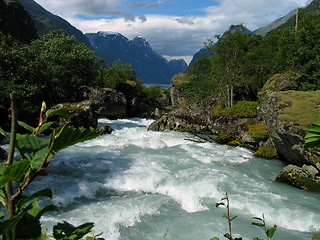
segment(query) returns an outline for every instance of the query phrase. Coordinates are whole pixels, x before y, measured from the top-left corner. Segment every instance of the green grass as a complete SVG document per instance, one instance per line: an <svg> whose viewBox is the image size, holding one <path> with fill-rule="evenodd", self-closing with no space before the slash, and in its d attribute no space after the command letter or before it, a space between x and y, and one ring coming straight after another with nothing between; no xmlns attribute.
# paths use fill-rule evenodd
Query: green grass
<svg viewBox="0 0 320 240"><path fill-rule="evenodd" d="M292 122L295 126L299 126L303 129L306 130L311 124L313 122L320 119L320 91L307 92L289 91L279 92L278 91L277 96L279 100L278 105L281 110L279 111L280 115L279 114L279 119L287 122Z"/></svg>
<svg viewBox="0 0 320 240"><path fill-rule="evenodd" d="M226 108L222 106L217 106L217 107L213 109L212 114L214 116L227 116L239 118L251 118L256 117L257 113L257 109L259 105L259 103L258 102L250 101L238 101L234 106L230 108Z"/></svg>

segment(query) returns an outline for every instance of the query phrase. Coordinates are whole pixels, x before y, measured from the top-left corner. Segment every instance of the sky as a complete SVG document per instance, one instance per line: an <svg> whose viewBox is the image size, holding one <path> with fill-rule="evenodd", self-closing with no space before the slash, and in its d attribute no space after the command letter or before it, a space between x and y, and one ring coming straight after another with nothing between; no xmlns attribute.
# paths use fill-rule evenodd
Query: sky
<svg viewBox="0 0 320 240"><path fill-rule="evenodd" d="M120 33L129 39L132 39L137 36L141 36L149 42L153 49L168 59L177 59L182 58L189 62L194 54L205 45L202 44L209 39L214 39L214 35L221 35L233 24L242 24L252 31L258 28L266 25L278 18L287 14L298 7L304 7L313 0L66 0L34 0L39 4L50 12L63 18L84 33L94 33L100 31L111 31Z"/></svg>

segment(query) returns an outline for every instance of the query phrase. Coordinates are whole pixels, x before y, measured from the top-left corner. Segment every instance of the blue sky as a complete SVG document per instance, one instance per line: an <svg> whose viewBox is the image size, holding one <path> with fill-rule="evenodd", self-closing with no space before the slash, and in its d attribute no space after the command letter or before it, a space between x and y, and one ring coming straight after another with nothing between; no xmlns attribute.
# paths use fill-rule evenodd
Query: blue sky
<svg viewBox="0 0 320 240"><path fill-rule="evenodd" d="M169 59L176 58L184 58L187 62L191 60L193 54L203 47L203 43L208 39L227 30L230 25L235 24L244 24L248 29L253 30L266 25L272 21L288 13L298 7L306 6L312 0L67 0L34 0L39 4L52 13L60 16L68 21L84 33L103 31L109 31L118 32L130 39L136 36L143 36L155 50Z"/></svg>

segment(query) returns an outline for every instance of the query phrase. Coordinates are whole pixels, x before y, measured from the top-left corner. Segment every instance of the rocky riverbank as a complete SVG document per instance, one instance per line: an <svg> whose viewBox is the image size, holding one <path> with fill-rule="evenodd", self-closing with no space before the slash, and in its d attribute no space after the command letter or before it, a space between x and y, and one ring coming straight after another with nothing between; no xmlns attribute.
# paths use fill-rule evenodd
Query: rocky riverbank
<svg viewBox="0 0 320 240"><path fill-rule="evenodd" d="M220 107L221 97L217 96L211 97L203 101L186 106L179 88L179 81L181 82L181 76L173 79L171 93L172 103L177 106L174 110L162 116L149 126L149 130L158 131L170 130L219 135L216 140L220 143L247 147L255 151L255 156L267 158L280 158L294 165L296 170L295 175L304 179L308 176L312 184L319 185L319 172L311 176L305 169L312 167L319 171L320 153L317 149L306 150L302 148L304 141L305 132L312 122L320 118L320 91L310 92L303 92L297 91L297 76L293 73L277 74L267 82L259 94L259 103L254 110L246 114L237 114L237 105L232 112L225 111ZM283 174L276 179L286 183L291 182L291 185L307 190L315 190L320 188L314 187L312 188L302 185L308 181L301 181L297 184L293 183L293 178L287 177L291 174ZM248 109L243 101L239 107L244 113L243 109ZM252 103L251 108L255 105Z"/></svg>

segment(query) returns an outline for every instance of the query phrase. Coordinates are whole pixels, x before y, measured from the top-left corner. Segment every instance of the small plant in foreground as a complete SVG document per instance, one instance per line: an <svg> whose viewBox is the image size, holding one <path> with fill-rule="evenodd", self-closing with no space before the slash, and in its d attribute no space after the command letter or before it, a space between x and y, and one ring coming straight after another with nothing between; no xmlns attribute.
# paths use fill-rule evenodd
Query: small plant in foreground
<svg viewBox="0 0 320 240"><path fill-rule="evenodd" d="M242 240L242 238L236 238L234 239L232 236L232 230L231 225L232 221L238 217L237 215L233 217L230 216L230 203L227 192L226 191L226 196L220 200L223 202L217 203L216 202L216 207L218 207L222 205L227 209L227 214L224 215L228 222L229 233L227 233L223 236L226 238L230 240L238 240ZM219 238L215 237L210 240L219 240Z"/></svg>
<svg viewBox="0 0 320 240"><path fill-rule="evenodd" d="M254 217L252 218L255 220L257 220L257 222L252 222L252 225L255 225L263 229L265 234L266 234L267 238L267 240L271 240L273 236L277 229L277 227L275 224L273 228L267 229L265 221L264 214L262 214L262 218ZM262 240L260 239L256 237L255 236L254 240Z"/></svg>
<svg viewBox="0 0 320 240"><path fill-rule="evenodd" d="M233 217L230 216L230 201L227 193L226 191L226 196L220 200L222 201L218 203L216 203L216 207L222 206L226 206L225 207L228 213L223 216L228 220L228 224L229 232L224 235L224 237L230 240L242 240L242 237L233 238L232 235L232 230L231 225L232 221L238 217L237 215ZM267 229L265 221L264 215L262 215L262 218L254 217L252 218L257 221L256 222L252 222L252 225L255 225L263 229L267 237L267 240L276 240L272 238L275 233L277 229L277 227L275 224L273 228ZM253 240L264 240L257 237L254 237ZM210 239L212 240L219 240L218 236L213 238Z"/></svg>

